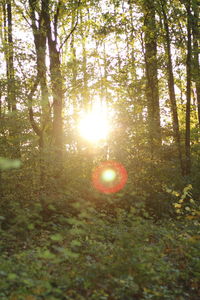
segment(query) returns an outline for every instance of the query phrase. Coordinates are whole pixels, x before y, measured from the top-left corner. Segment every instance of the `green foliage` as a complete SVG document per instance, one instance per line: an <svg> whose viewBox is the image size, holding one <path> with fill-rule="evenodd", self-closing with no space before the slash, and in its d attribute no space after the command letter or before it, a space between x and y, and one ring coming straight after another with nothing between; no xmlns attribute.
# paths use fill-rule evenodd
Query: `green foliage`
<svg viewBox="0 0 200 300"><path fill-rule="evenodd" d="M2 28L0 53L2 59L0 77L0 300L131 300L135 299L176 300L197 300L200 296L200 236L199 227L200 209L199 205L200 157L197 88L197 64L194 59L198 41L195 45L198 28L194 28L197 0L191 2L193 56L191 65L192 81L192 99L190 122L191 126L191 149L192 171L188 176L181 176L180 158L173 131L177 126L170 114L172 110L170 100L168 69L167 35L163 12L166 13L172 57L172 68L180 133L180 147L184 163L185 121L187 34L187 10L183 1L153 1L149 0L131 1L124 0L96 1L63 1L25 1L3 1L0 8ZM89 109L95 98L107 104L112 116L110 121L112 128L109 138L95 146L81 139L77 130L79 115ZM122 163L127 170L128 178L126 186L119 193L104 195L95 190L91 182L93 169L107 159L113 159ZM161 120L162 146L151 148L160 126L148 126L157 118ZM55 140L64 144L57 150ZM18 32L25 33L19 39L15 36ZM8 18L13 22L13 37L11 27ZM158 91L157 86L156 73L158 73ZM151 70L148 77L148 66Z"/></svg>
<svg viewBox="0 0 200 300"><path fill-rule="evenodd" d="M193 225L189 219L183 222L170 220L164 221L159 225L154 224L153 220L146 220L136 215L134 207L130 212L120 208L115 208L113 212L116 216L109 216L104 212L98 211L90 204L85 201L85 205L80 201L76 215L60 216L46 224L39 222L40 230L31 228L29 238L33 241L28 243L28 238L20 237L24 245L13 245L14 249L5 247L10 238L9 231L1 231L3 238L1 245L3 252L0 258L1 272L0 291L1 299L40 299L40 297L47 299L131 299L136 298L143 299L172 299L176 297L182 299L196 299L199 292L199 278L200 272L199 253L200 247L198 235L198 227ZM10 232L14 235L15 224Z"/></svg>
<svg viewBox="0 0 200 300"><path fill-rule="evenodd" d="M194 200L192 194L192 189L193 189L191 184L188 184L183 190L182 195L179 195L179 193L172 191L171 191L178 199L178 201L173 203L173 205L179 218L181 217L185 217L190 220L198 220L198 219L200 215L200 207L197 201Z"/></svg>
<svg viewBox="0 0 200 300"><path fill-rule="evenodd" d="M21 164L20 160L13 160L1 157L0 158L0 169L2 170L6 170L15 168L19 168L21 165Z"/></svg>

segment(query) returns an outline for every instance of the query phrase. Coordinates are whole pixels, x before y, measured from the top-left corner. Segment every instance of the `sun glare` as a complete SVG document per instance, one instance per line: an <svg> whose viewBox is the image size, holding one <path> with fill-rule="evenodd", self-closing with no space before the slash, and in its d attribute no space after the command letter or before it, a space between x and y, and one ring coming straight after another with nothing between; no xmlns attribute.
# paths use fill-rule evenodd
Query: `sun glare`
<svg viewBox="0 0 200 300"><path fill-rule="evenodd" d="M109 182L113 181L116 177L116 173L115 171L111 169L108 169L104 171L102 175L102 179L107 182Z"/></svg>
<svg viewBox="0 0 200 300"><path fill-rule="evenodd" d="M89 112L84 114L80 120L79 127L79 131L81 136L85 139L89 141L94 143L99 141L104 140L107 138L109 131L109 127L108 116L106 107L101 104L97 103L95 103L92 108L93 109Z"/></svg>

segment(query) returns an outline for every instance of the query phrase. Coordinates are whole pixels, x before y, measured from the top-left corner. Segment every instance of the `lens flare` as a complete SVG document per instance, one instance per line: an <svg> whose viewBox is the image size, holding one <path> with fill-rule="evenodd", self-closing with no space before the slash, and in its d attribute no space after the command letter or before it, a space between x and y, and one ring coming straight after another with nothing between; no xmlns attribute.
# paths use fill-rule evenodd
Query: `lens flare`
<svg viewBox="0 0 200 300"><path fill-rule="evenodd" d="M109 169L105 170L102 174L102 179L107 182L109 182L113 181L116 177L116 172L112 169Z"/></svg>
<svg viewBox="0 0 200 300"><path fill-rule="evenodd" d="M106 194L115 193L121 190L125 185L128 177L127 172L123 165L121 163L114 161L105 161L107 162L102 162L100 165L95 168L92 174L92 183L95 189L99 190L101 192Z"/></svg>

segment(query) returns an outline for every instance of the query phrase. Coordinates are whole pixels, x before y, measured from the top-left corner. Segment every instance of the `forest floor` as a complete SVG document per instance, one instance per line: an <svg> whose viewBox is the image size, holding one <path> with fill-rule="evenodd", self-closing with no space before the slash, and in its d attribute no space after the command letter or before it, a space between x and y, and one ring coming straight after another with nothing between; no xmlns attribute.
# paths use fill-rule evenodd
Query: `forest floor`
<svg viewBox="0 0 200 300"><path fill-rule="evenodd" d="M68 300L72 299L81 300L85 299L106 300L161 299L194 300L200 299L200 245L199 224L196 218L183 218L179 220L170 219L156 222L152 219L138 216L133 208L128 212L119 208L115 210L115 214L111 215L96 210L89 205L83 211L79 210L79 213L65 215L53 213L44 223L42 217L35 213L35 219L33 223L34 211L27 212L23 219L22 215L7 228L1 230L0 250L0 300ZM28 217L29 212L32 216L32 220Z"/></svg>

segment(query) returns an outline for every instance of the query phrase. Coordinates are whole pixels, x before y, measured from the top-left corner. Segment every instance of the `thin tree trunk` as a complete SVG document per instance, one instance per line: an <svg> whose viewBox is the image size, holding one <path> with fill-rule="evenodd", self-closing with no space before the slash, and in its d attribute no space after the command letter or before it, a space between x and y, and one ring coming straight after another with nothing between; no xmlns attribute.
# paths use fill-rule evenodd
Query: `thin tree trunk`
<svg viewBox="0 0 200 300"><path fill-rule="evenodd" d="M12 22L12 10L11 1L7 0L5 4L4 13L4 17L5 19L4 24L7 25L5 30L6 44L5 56L6 56L7 81L7 96L8 108L11 113L12 111L11 118L11 125L9 129L9 135L11 136L12 140L12 157L17 158L21 157L20 156L20 150L19 135L18 128L17 115L17 111L16 102L17 104L16 93L15 79L14 70L14 54L13 45Z"/></svg>
<svg viewBox="0 0 200 300"><path fill-rule="evenodd" d="M134 33L133 28L132 28L130 36L131 42L132 43L131 50L131 75L132 81L136 81L137 83L137 78L136 67L135 62L136 64L135 54L135 50L133 44L134 46ZM133 13L133 9L131 1L130 0L129 6L130 18L132 26L133 26L134 18Z"/></svg>
<svg viewBox="0 0 200 300"><path fill-rule="evenodd" d="M158 83L157 72L158 74L157 67L157 38L155 16L155 9L154 4L152 0L146 0L143 2L144 14L144 24L146 28L145 31L145 57L146 79L146 93L148 112L149 133L151 153L151 157L153 158L158 154L161 144L161 134L160 117L159 96Z"/></svg>
<svg viewBox="0 0 200 300"><path fill-rule="evenodd" d="M103 97L102 96L102 101L105 101L106 104L108 104L108 90L107 86L108 78L107 80L108 74L108 64L107 60L106 45L104 41L103 48L103 56L104 66L104 70L103 83L102 85L103 89L101 93Z"/></svg>
<svg viewBox="0 0 200 300"><path fill-rule="evenodd" d="M83 109L87 111L89 109L90 97L88 87L88 82L87 65L87 58L86 41L87 37L86 28L81 28L81 32L80 32L82 40L81 42L82 44L82 60L83 58L82 64L83 82L83 90L82 94L83 100ZM80 12L80 21L82 25L84 23L82 12Z"/></svg>
<svg viewBox="0 0 200 300"><path fill-rule="evenodd" d="M187 75L186 82L187 80L186 93L186 122L185 143L185 151L186 155L185 168L185 175L190 175L191 171L191 157L190 136L190 124L191 104L191 60L192 56L191 35L191 5L190 0L188 0L188 3L186 4L187 14L187 56L186 65Z"/></svg>
<svg viewBox="0 0 200 300"><path fill-rule="evenodd" d="M2 91L1 82L0 84L0 123L1 126L2 119ZM2 176L2 172L0 168L0 197L4 196L3 195L3 189ZM1 152L2 152L0 147L0 158L1 156ZM2 133L2 130L0 130L0 133ZM0 137L0 141L2 138L3 137ZM0 126L0 127L1 129L2 127Z"/></svg>
<svg viewBox="0 0 200 300"><path fill-rule="evenodd" d="M168 83L169 96L170 100L171 108L173 123L173 130L174 138L176 143L179 159L181 171L182 175L184 175L184 166L182 157L181 144L180 137L179 124L177 108L175 92L174 85L174 78L172 62L171 51L171 45L169 29L167 17L163 1L162 4L162 10L164 22L165 34L166 41L165 44L165 49L167 57L167 63Z"/></svg>
<svg viewBox="0 0 200 300"><path fill-rule="evenodd" d="M70 49L72 57L72 92L71 96L73 104L73 108L74 108L76 112L77 109L77 97L76 93L77 79L77 62L76 53L76 49L74 45L74 34L71 35ZM71 30L74 26L75 24L75 15L74 11L72 17Z"/></svg>
<svg viewBox="0 0 200 300"><path fill-rule="evenodd" d="M8 0L7 3L7 37L8 45L7 43L8 48L7 64L8 84L8 96L10 104L11 110L12 111L16 111L16 102L14 78L14 67L13 48L12 28L12 10L10 1Z"/></svg>
<svg viewBox="0 0 200 300"><path fill-rule="evenodd" d="M192 28L193 42L193 75L196 88L197 103L198 111L198 117L199 127L200 125L200 74L199 55L199 49L200 33L198 24L199 20L199 6L197 2L197 0L193 0L192 2L193 16L191 16L192 20L191 24Z"/></svg>

